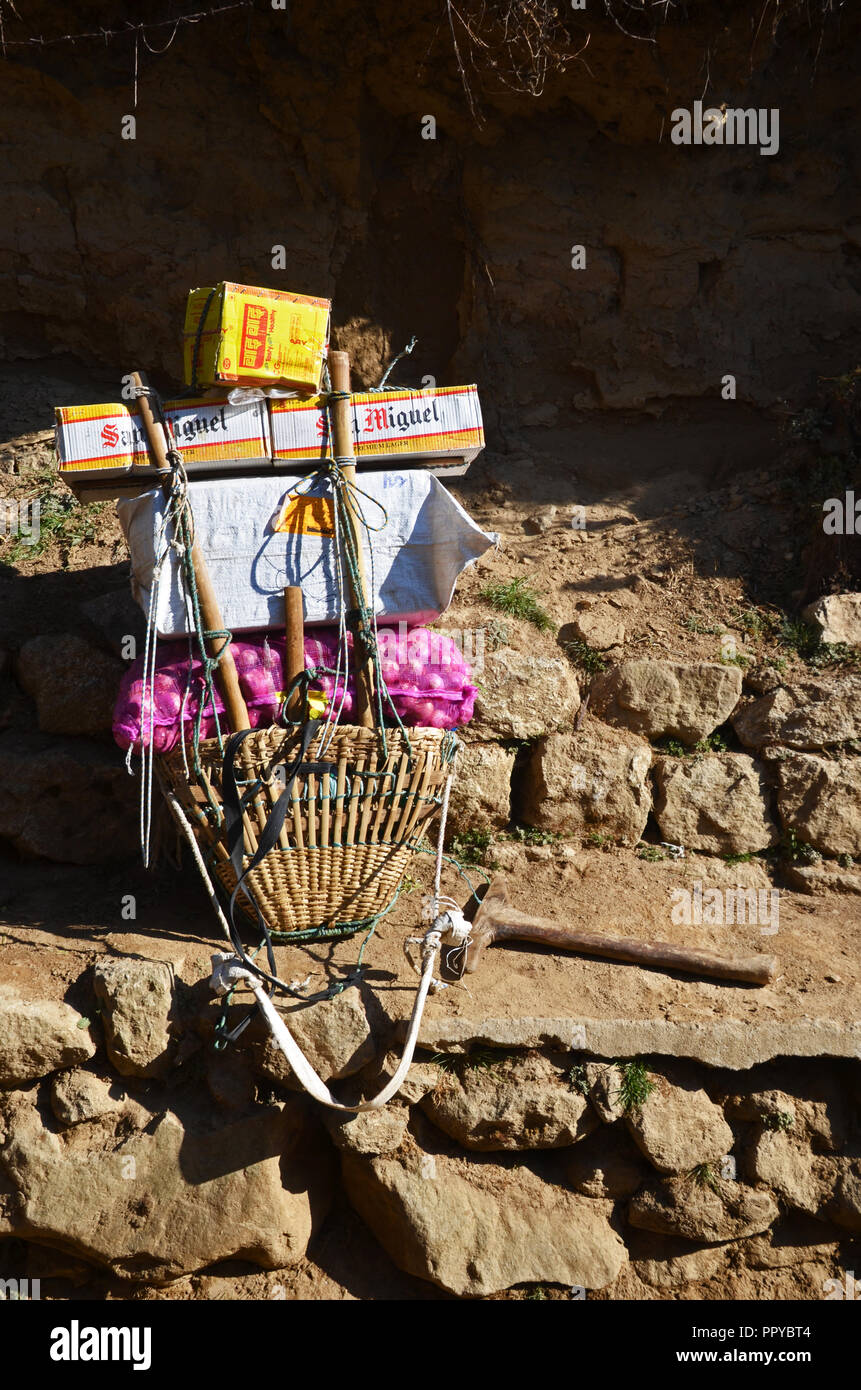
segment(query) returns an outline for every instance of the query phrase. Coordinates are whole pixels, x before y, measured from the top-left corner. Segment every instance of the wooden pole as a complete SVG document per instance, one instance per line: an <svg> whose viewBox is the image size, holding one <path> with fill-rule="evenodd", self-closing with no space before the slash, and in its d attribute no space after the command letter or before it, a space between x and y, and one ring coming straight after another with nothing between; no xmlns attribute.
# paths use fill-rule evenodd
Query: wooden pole
<svg viewBox="0 0 861 1390"><path fill-rule="evenodd" d="M242 694L232 653L223 638L213 638L206 643L209 655L214 658L223 652L219 663L215 670L215 679L223 699L232 731L236 732L250 727L247 707ZM209 630L224 630L224 623L219 604L203 555L196 539L192 547L191 561L195 577L204 625ZM137 401L141 417L155 464L159 469L168 470L167 447L163 429L156 420L148 398L142 395ZM149 385L143 373L133 372L132 381L141 388ZM166 499L170 492L169 474L165 472L160 479Z"/></svg>
<svg viewBox="0 0 861 1390"><path fill-rule="evenodd" d="M284 689L289 689L293 682L305 670L304 651L304 614L302 590L299 586L290 586L284 589L286 642ZM297 721L301 720L303 713L303 703L301 691L297 690L289 702L286 711L288 718Z"/></svg>
<svg viewBox="0 0 861 1390"><path fill-rule="evenodd" d="M680 971L763 986L771 982L777 973L779 963L775 956L767 954L725 954L701 947L614 937L588 932L517 910L509 906L505 881L498 878L492 881L473 920L465 972L472 973L477 969L487 947L501 941L529 942L554 949L569 950L640 965Z"/></svg>
<svg viewBox="0 0 861 1390"><path fill-rule="evenodd" d="M373 700L374 694L373 671L359 631L354 636L354 654L356 678L356 725L368 728L373 727ZM333 456L352 461L341 465L347 481L355 481L354 447L350 403L347 399L333 401L331 408ZM355 608L367 607L367 583L361 541L361 522L348 492L348 509L358 562L358 591L354 590L352 577L350 577L351 601ZM328 357L329 371L333 391L350 392L350 375L349 356L346 352L330 350Z"/></svg>

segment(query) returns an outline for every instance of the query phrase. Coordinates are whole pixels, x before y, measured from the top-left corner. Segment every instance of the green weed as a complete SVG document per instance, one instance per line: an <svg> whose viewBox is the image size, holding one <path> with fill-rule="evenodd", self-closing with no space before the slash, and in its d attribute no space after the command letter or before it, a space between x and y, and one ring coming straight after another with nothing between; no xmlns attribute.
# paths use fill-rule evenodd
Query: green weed
<svg viewBox="0 0 861 1390"><path fill-rule="evenodd" d="M516 826L510 831L504 833L500 838L533 846L553 844L563 838L558 833L529 826Z"/></svg>
<svg viewBox="0 0 861 1390"><path fill-rule="evenodd" d="M689 1177L697 1186L707 1187L717 1191L717 1176L709 1163L700 1163L690 1170Z"/></svg>
<svg viewBox="0 0 861 1390"><path fill-rule="evenodd" d="M794 1117L787 1112L778 1111L774 1114L766 1116L763 1122L766 1129L773 1131L787 1132L793 1128L794 1122Z"/></svg>
<svg viewBox="0 0 861 1390"><path fill-rule="evenodd" d="M554 630L555 625L551 617L538 602L539 595L525 578L518 578L505 582L500 581L487 585L481 592L481 597L487 600L494 608L511 617L529 621L540 630L548 632Z"/></svg>
<svg viewBox="0 0 861 1390"><path fill-rule="evenodd" d="M580 639L575 639L562 643L563 647L573 662L582 669L591 674L597 674L607 669L608 662L602 654Z"/></svg>
<svg viewBox="0 0 861 1390"><path fill-rule="evenodd" d="M655 1084L649 1077L644 1064L638 1059L623 1064L615 1063L621 1074L621 1081L617 1096L621 1101L623 1110L627 1112L640 1107L655 1089Z"/></svg>
<svg viewBox="0 0 861 1390"><path fill-rule="evenodd" d="M584 1096L588 1098L589 1094L589 1085L586 1077L585 1066L582 1064L576 1064L567 1071L567 1079L571 1087L579 1092Z"/></svg>
<svg viewBox="0 0 861 1390"><path fill-rule="evenodd" d="M467 830L456 832L452 838L450 847L452 856L463 864L470 865L487 865L487 854L492 842L492 837L489 831Z"/></svg>

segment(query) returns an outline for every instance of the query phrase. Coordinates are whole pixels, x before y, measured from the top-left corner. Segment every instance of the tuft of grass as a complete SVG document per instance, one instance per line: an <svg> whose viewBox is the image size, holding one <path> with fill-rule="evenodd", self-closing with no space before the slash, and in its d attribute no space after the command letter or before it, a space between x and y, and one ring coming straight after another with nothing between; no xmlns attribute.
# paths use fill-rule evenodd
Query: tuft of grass
<svg viewBox="0 0 861 1390"><path fill-rule="evenodd" d="M742 853L729 853L721 856L725 863L732 865L752 862L755 857L753 852L746 852Z"/></svg>
<svg viewBox="0 0 861 1390"><path fill-rule="evenodd" d="M497 1050L477 1048L466 1054L456 1054L434 1053L430 1059L430 1064L437 1066L443 1073L455 1073L459 1071L475 1071L488 1070L497 1065L505 1059L505 1054Z"/></svg>
<svg viewBox="0 0 861 1390"><path fill-rule="evenodd" d="M606 670L608 664L603 654L593 648L587 643L579 639L573 639L562 644L570 659L578 666L590 674L596 674Z"/></svg>
<svg viewBox="0 0 861 1390"><path fill-rule="evenodd" d="M793 652L801 659L807 662L815 656L820 645L820 631L812 625L801 619L784 618L780 626L778 637L781 646Z"/></svg>
<svg viewBox="0 0 861 1390"><path fill-rule="evenodd" d="M623 1064L615 1063L621 1074L621 1081L617 1096L621 1101L623 1109L626 1113L641 1106L655 1089L655 1084L649 1077L643 1062L637 1059Z"/></svg>
<svg viewBox="0 0 861 1390"><path fill-rule="evenodd" d="M455 1054L434 1053L429 1060L431 1064L437 1066L439 1070L445 1073L452 1073L456 1071L458 1061L461 1059Z"/></svg>
<svg viewBox="0 0 861 1390"><path fill-rule="evenodd" d="M499 581L488 585L480 591L480 596L488 601L497 610L511 617L531 622L541 631L549 632L555 630L555 625L551 617L538 602L539 595L526 578L518 578L505 582Z"/></svg>
<svg viewBox="0 0 861 1390"><path fill-rule="evenodd" d="M462 1059L463 1070L472 1071L488 1070L505 1060L505 1054L491 1049L478 1048L471 1051Z"/></svg>
<svg viewBox="0 0 861 1390"><path fill-rule="evenodd" d="M547 1295L545 1288L541 1285L535 1285L525 1296L525 1301L546 1301Z"/></svg>
<svg viewBox="0 0 861 1390"><path fill-rule="evenodd" d="M717 1190L717 1176L709 1163L701 1163L693 1167L689 1173L689 1177L697 1186L704 1187L709 1187L714 1190Z"/></svg>

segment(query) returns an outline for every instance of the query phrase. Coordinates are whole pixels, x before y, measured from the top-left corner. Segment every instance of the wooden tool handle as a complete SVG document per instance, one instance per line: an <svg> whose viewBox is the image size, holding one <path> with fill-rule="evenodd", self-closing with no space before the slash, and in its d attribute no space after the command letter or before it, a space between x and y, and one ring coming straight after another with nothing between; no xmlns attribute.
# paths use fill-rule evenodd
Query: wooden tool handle
<svg viewBox="0 0 861 1390"><path fill-rule="evenodd" d="M288 690L305 668L304 653L304 614L302 590L297 586L291 586L284 589L286 642L284 689ZM288 703L286 713L291 720L299 721L303 714L303 701L301 691L297 690Z"/></svg>
<svg viewBox="0 0 861 1390"><path fill-rule="evenodd" d="M207 650L212 658L222 654L215 672L215 680L224 701L231 729L235 732L249 728L250 724L247 707L241 690L232 653L224 638L214 638L207 641ZM216 593L212 584L204 556L196 540L193 544L191 559L199 597L201 614L206 629L213 631L224 630L224 623ZM161 470L168 470L167 445L162 427L156 420L147 396L139 396L138 405L146 436L157 467ZM168 472L162 472L161 484L166 498L169 496L171 483ZM137 386L145 388L148 384L143 373L133 372L132 379Z"/></svg>
<svg viewBox="0 0 861 1390"><path fill-rule="evenodd" d="M528 941L547 946L639 964L648 965L759 985L769 984L778 970L777 957L768 954L727 955L704 948L687 948L663 942L649 942L618 938L578 930L507 907L494 906L470 945L466 967L468 974L476 970L485 948L494 941L509 940Z"/></svg>
<svg viewBox="0 0 861 1390"><path fill-rule="evenodd" d="M354 652L356 676L356 724L367 728L373 727L373 674L361 633L354 634ZM351 460L355 459L350 403L346 398L332 401L331 410L333 456ZM367 604L367 583L361 541L361 522L348 490L348 509L358 563L358 586L354 588L353 577L349 576L352 603L355 608L365 608ZM330 350L328 357L330 378L333 390L339 392L350 392L350 375L349 356L346 352ZM348 482L355 482L355 462L342 464L342 470Z"/></svg>

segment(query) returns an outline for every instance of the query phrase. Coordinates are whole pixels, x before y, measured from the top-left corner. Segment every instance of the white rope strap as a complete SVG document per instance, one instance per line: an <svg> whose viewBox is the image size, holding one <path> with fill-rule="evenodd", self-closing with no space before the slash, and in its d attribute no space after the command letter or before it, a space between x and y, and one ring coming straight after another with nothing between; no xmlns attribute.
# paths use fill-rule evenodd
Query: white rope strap
<svg viewBox="0 0 861 1390"><path fill-rule="evenodd" d="M405 1079L413 1058L428 992L440 943L439 934L429 932L426 937L425 959L421 979L412 1011L406 1043L400 1064L389 1082L373 1099L352 1106L338 1102L315 1071L289 1031L284 1021L273 1005L262 983L233 956L221 952L212 955L213 972L211 984L216 993L223 995L240 982L245 981L252 990L272 1035L273 1040L283 1053L294 1074L309 1094L321 1103L334 1110L352 1113L380 1109L397 1093Z"/></svg>

